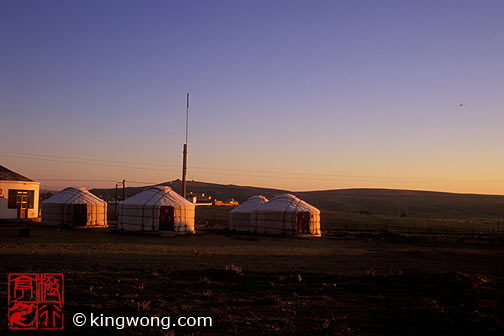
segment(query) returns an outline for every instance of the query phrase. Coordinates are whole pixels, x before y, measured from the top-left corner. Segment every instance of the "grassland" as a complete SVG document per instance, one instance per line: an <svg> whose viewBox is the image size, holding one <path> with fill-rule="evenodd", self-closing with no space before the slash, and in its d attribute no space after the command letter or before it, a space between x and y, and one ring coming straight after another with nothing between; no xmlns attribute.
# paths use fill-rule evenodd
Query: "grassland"
<svg viewBox="0 0 504 336"><path fill-rule="evenodd" d="M463 194L442 192L407 190L381 189L338 189L331 190L296 192L292 193L320 209L322 212L365 213L377 216L397 217L404 216L425 219L439 219L454 218L468 220L485 219L497 222L499 215L499 208L504 209L504 196L498 195ZM194 181L189 181L187 187L189 191L196 193L204 193L220 200L233 198L241 202L254 195L263 195L269 198L289 191L276 189L247 186L227 185ZM93 189L92 192L105 199L112 199L115 194L115 189ZM146 187L127 187L125 196L129 197L143 190ZM162 183L178 191L182 189L180 180Z"/></svg>
<svg viewBox="0 0 504 336"><path fill-rule="evenodd" d="M428 218L408 217L377 215L362 213L353 213L323 210L321 213L321 228L324 234L331 236L338 235L343 231L366 232L391 232L405 234L421 234L443 236L456 235L454 236L467 235L491 235L504 233L504 222L500 225L496 219L480 218ZM212 206L202 206L197 208L196 215L196 223L201 226L218 230L222 230L228 228L230 207Z"/></svg>
<svg viewBox="0 0 504 336"><path fill-rule="evenodd" d="M459 236L400 234L388 232L360 232L339 230L336 234L324 238L306 239L233 235L225 230L226 209L206 208L197 212L197 235L167 238L150 235L119 234L108 230L61 230L33 224L31 237L18 237L16 224L3 224L0 228L0 270L2 277L0 296L5 298L7 274L13 272L63 272L65 276L65 296L66 332L75 335L89 335L99 333L141 335L221 335L226 334L249 335L303 335L464 334L501 334L504 329L504 259L502 236ZM104 314L111 316L209 316L213 318L213 327L159 329L131 328L123 330L73 327L70 318L76 312ZM0 312L0 333L6 333L6 304Z"/></svg>

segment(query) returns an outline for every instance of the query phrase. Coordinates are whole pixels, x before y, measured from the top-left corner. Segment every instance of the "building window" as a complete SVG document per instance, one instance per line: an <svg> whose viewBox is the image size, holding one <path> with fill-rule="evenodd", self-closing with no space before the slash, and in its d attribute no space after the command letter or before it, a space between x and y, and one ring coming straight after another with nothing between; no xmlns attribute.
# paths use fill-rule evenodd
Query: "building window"
<svg viewBox="0 0 504 336"><path fill-rule="evenodd" d="M8 208L11 209L17 209L20 202L26 202L26 204L27 208L32 209L34 208L34 190L27 190L9 189L8 194Z"/></svg>

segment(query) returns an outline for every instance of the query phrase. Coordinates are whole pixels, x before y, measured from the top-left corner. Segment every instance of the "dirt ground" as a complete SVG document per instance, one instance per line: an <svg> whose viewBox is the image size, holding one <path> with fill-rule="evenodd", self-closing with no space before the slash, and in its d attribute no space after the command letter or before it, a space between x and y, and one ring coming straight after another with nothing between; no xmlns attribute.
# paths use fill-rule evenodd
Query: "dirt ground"
<svg viewBox="0 0 504 336"><path fill-rule="evenodd" d="M109 230L74 230L49 228L33 224L30 237L18 237L18 224L1 224L0 229L0 296L5 300L0 312L0 332L7 332L7 273L20 272L60 272L65 274L65 331L59 334L87 335L99 333L141 335L218 335L227 334L250 335L302 335L463 334L502 334L504 327L504 247L501 238L489 240L452 238L414 237L383 234L343 234L334 237L309 239L234 235L222 230L199 230L199 234L169 238L152 235L119 234ZM208 316L213 318L212 327L173 327L169 329L136 327L122 329L72 326L72 317L76 312L123 316Z"/></svg>

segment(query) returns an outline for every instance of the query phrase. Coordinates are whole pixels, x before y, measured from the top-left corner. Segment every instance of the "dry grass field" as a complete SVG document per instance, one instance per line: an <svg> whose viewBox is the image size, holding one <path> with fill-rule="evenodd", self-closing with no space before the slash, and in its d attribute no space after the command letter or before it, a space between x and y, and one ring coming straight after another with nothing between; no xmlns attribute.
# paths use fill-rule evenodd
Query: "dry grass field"
<svg viewBox="0 0 504 336"><path fill-rule="evenodd" d="M404 234L423 234L443 237L452 235L456 236L465 235L487 235L491 236L495 235L504 234L504 219L500 225L498 221L494 219L482 218L430 218L408 217L377 215L323 210L321 212L321 229L325 235L339 235L341 231L368 232L381 232L386 231ZM200 227L211 228L218 230L228 228L230 207L214 206L202 206L197 208L196 217L196 222Z"/></svg>
<svg viewBox="0 0 504 336"><path fill-rule="evenodd" d="M382 216L397 217L403 214L409 217L435 219L457 218L466 220L483 219L496 223L499 215L499 207L504 207L504 196L498 195L466 194L424 191L389 189L347 189L295 192L284 190L247 186L229 185L195 181L188 181L188 190L197 193L204 193L220 200L224 200L232 198L242 202L254 195L263 195L270 199L282 193L290 192L321 210L323 214L336 213L367 213L378 217ZM115 189L90 189L93 193L106 200L111 200L115 195ZM130 197L143 190L147 186L126 188L126 197ZM176 191L181 191L181 180L169 181L161 184L172 187ZM339 215L338 219L345 219Z"/></svg>
<svg viewBox="0 0 504 336"><path fill-rule="evenodd" d="M88 335L99 333L141 335L219 335L228 334L251 335L333 335L432 334L502 334L504 327L504 260L502 237L494 236L491 240L480 237L436 237L421 235L401 235L390 233L362 233L342 232L332 237L309 239L232 235L216 224L222 214L209 209L198 212L198 234L171 238L152 235L121 234L108 230L76 230L49 228L33 223L31 237L19 237L17 224L3 224L0 228L0 271L2 275L0 294L7 302L7 274L13 272L62 272L65 276L65 333ZM213 318L213 327L174 327L168 330L141 327L122 329L73 326L71 318L77 312L124 316L209 316ZM7 333L7 310L5 304L0 312L0 333Z"/></svg>

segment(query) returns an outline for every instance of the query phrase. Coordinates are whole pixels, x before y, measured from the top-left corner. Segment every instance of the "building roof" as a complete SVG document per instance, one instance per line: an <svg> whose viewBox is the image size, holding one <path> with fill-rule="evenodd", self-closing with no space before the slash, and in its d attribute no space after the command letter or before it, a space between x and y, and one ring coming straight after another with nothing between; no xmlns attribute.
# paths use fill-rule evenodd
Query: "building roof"
<svg viewBox="0 0 504 336"><path fill-rule="evenodd" d="M256 208L265 203L269 201L268 200L267 198L261 195L257 195L251 197L247 200L231 211L231 212L236 213L242 213L242 212L246 213L256 209Z"/></svg>
<svg viewBox="0 0 504 336"><path fill-rule="evenodd" d="M259 206L254 210L259 212L264 211L272 211L295 212L301 212L320 213L319 209L313 206L291 194L282 194L275 197L270 201Z"/></svg>
<svg viewBox="0 0 504 336"><path fill-rule="evenodd" d="M88 191L87 189L82 187L78 188L69 187L63 190L57 194L53 196L42 202L44 204L106 204L106 202Z"/></svg>
<svg viewBox="0 0 504 336"><path fill-rule="evenodd" d="M120 203L121 206L128 205L137 205L164 206L189 207L194 209L194 204L185 199L169 187L165 186L157 185L156 186L152 186Z"/></svg>
<svg viewBox="0 0 504 336"><path fill-rule="evenodd" d="M5 167L0 165L0 180L15 181L23 181L32 182L34 181L30 179L11 170Z"/></svg>

